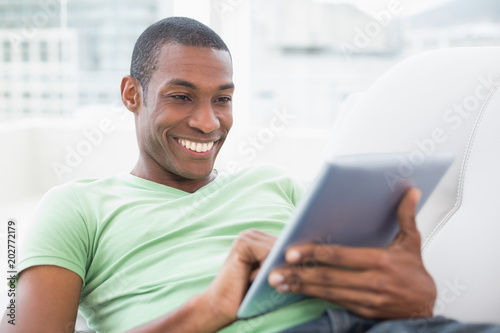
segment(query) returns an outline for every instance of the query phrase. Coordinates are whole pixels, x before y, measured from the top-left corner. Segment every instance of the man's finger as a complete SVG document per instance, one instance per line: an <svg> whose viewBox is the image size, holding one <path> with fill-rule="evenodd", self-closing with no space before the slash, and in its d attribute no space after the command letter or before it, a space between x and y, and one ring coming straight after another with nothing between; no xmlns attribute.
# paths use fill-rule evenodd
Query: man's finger
<svg viewBox="0 0 500 333"><path fill-rule="evenodd" d="M257 230L253 229L249 229L239 234L239 237L234 241L232 254L236 256L237 259L251 265L260 264L267 256L275 240L275 236L268 235Z"/></svg>
<svg viewBox="0 0 500 333"><path fill-rule="evenodd" d="M251 228L244 231L240 233L240 237L245 237L245 238L261 242L272 243L272 244L276 241L277 237L273 235L268 234L261 231L260 230Z"/></svg>
<svg viewBox="0 0 500 333"><path fill-rule="evenodd" d="M419 232L416 225L416 212L417 206L421 196L421 191L415 188L410 188L404 195L398 207L397 214L400 230L396 239L394 243L400 243L403 241L409 241L412 247L418 247L420 251L420 239Z"/></svg>
<svg viewBox="0 0 500 333"><path fill-rule="evenodd" d="M334 266L338 266L361 270L379 267L381 259L383 261L383 250L376 248L359 248L335 245L307 243L291 247L286 251L286 259L288 263L293 264L311 265L318 264L324 264Z"/></svg>
<svg viewBox="0 0 500 333"><path fill-rule="evenodd" d="M421 196L421 192L416 188L409 188L404 195L398 207L397 214L401 230L416 230L415 218L416 214L416 209Z"/></svg>
<svg viewBox="0 0 500 333"><path fill-rule="evenodd" d="M365 290L359 290L347 288L327 288L316 285L291 285L288 290L282 292L289 292L323 299L340 306L345 306L349 303L351 308L354 304L365 307L376 307L381 301L384 296L382 294L370 292Z"/></svg>
<svg viewBox="0 0 500 333"><path fill-rule="evenodd" d="M293 266L280 268L273 270L269 276L269 281L270 285L279 289L280 286L285 285L289 286L298 284L303 285L313 285L322 286L326 288L334 287L339 288L347 288L365 290L370 290L380 292L385 291L384 284L382 280L383 276L372 271L363 271L363 272L323 266L311 267Z"/></svg>

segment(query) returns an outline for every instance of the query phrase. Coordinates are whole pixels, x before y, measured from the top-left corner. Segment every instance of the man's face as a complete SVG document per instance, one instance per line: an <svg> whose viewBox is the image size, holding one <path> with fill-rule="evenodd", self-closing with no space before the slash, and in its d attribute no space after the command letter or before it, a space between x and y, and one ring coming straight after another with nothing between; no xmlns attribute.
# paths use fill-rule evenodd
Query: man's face
<svg viewBox="0 0 500 333"><path fill-rule="evenodd" d="M201 179L211 174L216 157L224 142L232 125L232 98L234 87L232 80L232 63L228 52L211 49L170 44L163 47L159 56L157 69L152 76L147 90L146 103L137 114L136 124L141 156L154 170L166 171L171 176L189 179Z"/></svg>

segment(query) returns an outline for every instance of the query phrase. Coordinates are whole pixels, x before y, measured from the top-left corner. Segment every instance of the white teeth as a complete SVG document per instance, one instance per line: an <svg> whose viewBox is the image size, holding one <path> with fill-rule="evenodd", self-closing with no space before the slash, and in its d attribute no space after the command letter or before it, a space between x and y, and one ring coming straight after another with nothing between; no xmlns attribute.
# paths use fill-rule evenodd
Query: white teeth
<svg viewBox="0 0 500 333"><path fill-rule="evenodd" d="M179 139L179 143L188 149L198 152L206 152L212 149L214 145L214 142L204 143L198 143L183 139Z"/></svg>

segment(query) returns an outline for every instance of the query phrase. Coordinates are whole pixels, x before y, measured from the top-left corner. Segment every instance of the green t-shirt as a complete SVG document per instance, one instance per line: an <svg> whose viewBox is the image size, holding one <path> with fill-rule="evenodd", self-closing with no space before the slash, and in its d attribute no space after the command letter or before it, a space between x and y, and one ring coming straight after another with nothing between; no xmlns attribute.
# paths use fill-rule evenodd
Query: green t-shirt
<svg viewBox="0 0 500 333"><path fill-rule="evenodd" d="M219 175L214 181L192 194L127 174L98 179L77 181L54 188L45 195L36 211L30 237L22 254L23 258L18 266L19 272L34 265L54 265L66 268L78 274L83 280L79 309L88 322L90 328L102 333L122 332L159 317L178 308L193 296L206 290L224 262L232 243L240 232L250 228L277 235L293 213L301 191L281 170L269 167L256 167L228 175ZM237 322L225 328L221 332L276 332L317 317L329 303L315 299L308 299L256 318Z"/></svg>

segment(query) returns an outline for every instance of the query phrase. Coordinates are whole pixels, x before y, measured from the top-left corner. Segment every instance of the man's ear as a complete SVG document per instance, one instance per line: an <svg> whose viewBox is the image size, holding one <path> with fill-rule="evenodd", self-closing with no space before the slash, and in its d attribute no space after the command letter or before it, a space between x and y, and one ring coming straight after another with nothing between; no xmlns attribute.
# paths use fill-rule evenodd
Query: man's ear
<svg viewBox="0 0 500 333"><path fill-rule="evenodd" d="M121 96L123 104L127 107L127 109L134 113L136 113L142 105L143 101L142 92L142 88L138 80L127 74L122 80L121 85Z"/></svg>

